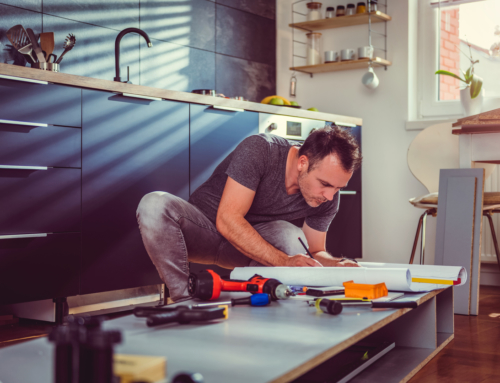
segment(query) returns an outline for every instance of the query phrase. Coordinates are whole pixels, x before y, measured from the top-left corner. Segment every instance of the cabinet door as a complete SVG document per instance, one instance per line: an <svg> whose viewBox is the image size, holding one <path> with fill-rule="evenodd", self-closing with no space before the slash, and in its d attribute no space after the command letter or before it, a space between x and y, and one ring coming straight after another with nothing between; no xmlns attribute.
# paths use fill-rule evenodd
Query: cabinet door
<svg viewBox="0 0 500 383"><path fill-rule="evenodd" d="M252 112L235 112L218 110L204 105L191 104L190 117L190 191L191 193L203 183L207 180L217 166L228 154L232 152L243 139L254 134L258 134L258 113ZM226 277L230 271L210 264L209 268ZM203 265L191 263L190 268L191 272L197 272L207 268L207 265Z"/></svg>
<svg viewBox="0 0 500 383"><path fill-rule="evenodd" d="M258 133L258 113L254 112L237 112L218 110L205 105L201 105L191 104L190 118L190 191L191 193L203 183L207 180L217 166L228 154L232 152L243 139L251 135Z"/></svg>
<svg viewBox="0 0 500 383"><path fill-rule="evenodd" d="M80 232L81 218L81 169L57 168L50 168L46 170L20 169L8 169L0 168L0 234L48 233L57 232Z"/></svg>
<svg viewBox="0 0 500 383"><path fill-rule="evenodd" d="M0 236L0 304L23 302L77 295L79 282L78 276L80 259L81 245L80 233L61 233L57 234L50 234L44 237Z"/></svg>
<svg viewBox="0 0 500 383"><path fill-rule="evenodd" d="M77 88L59 85L51 84L46 85L20 81L0 79L0 119L23 122L32 122L56 125L77 127L81 127L81 89Z"/></svg>
<svg viewBox="0 0 500 383"><path fill-rule="evenodd" d="M136 219L136 209L142 197L151 191L166 191L187 200L189 185L189 105L177 102L140 100L98 91L83 90L82 163L82 240L83 245L82 264L81 294L121 289L161 283L159 276L144 247Z"/></svg>
<svg viewBox="0 0 500 383"><path fill-rule="evenodd" d="M360 167L353 175L346 189L340 197L340 204L338 213L332 222L327 233L326 248L329 253L336 257L362 258L362 190L361 177L362 173ZM352 134L356 137L361 146L361 127L358 126L351 129Z"/></svg>

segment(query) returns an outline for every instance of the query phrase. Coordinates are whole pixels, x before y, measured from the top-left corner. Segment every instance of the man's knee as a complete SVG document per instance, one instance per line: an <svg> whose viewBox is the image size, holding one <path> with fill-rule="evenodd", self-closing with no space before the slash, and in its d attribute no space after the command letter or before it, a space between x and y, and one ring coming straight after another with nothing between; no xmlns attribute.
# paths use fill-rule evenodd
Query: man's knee
<svg viewBox="0 0 500 383"><path fill-rule="evenodd" d="M290 256L298 254L305 254L305 250L298 239L300 237L307 247L307 241L303 232L302 229L287 221L273 221L256 225L254 227L265 240L278 249Z"/></svg>
<svg viewBox="0 0 500 383"><path fill-rule="evenodd" d="M145 225L150 224L154 224L156 220L161 219L165 214L169 216L176 211L175 205L180 203L176 200L181 199L166 192L156 191L147 194L142 198L138 206L136 214L140 223Z"/></svg>

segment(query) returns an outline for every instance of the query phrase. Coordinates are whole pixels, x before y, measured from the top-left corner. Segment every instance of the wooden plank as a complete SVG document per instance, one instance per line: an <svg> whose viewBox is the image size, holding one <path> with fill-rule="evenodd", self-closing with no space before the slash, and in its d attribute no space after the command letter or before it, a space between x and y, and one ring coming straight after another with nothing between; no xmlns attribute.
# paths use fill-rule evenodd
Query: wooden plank
<svg viewBox="0 0 500 383"><path fill-rule="evenodd" d="M318 20L302 22L291 24L288 26L298 29L309 31L313 31L346 27L350 26L368 24L369 20L369 16L367 12L361 14L357 14ZM392 20L392 17L380 11L370 12L372 23L378 23Z"/></svg>
<svg viewBox="0 0 500 383"><path fill-rule="evenodd" d="M168 100L185 102L217 106L223 106L244 109L250 111L304 118L325 121L358 125L362 126L362 118L319 112L315 112L301 109L263 104L256 102L234 100L216 97L205 96L191 93L163 89L99 79L43 70L0 63L0 74L18 77L44 81L83 88L108 91L118 93L128 93L152 97L157 97Z"/></svg>
<svg viewBox="0 0 500 383"><path fill-rule="evenodd" d="M352 60L335 62L315 65L310 65L294 67L290 67L290 70L294 70L299 71L310 73L324 73L328 72L345 70L358 69L368 68L370 61L367 57L362 59ZM374 67L383 66L390 66L393 64L389 61L378 57L372 58L372 64Z"/></svg>
<svg viewBox="0 0 500 383"><path fill-rule="evenodd" d="M455 313L467 315L477 315L479 284L479 258L481 242L484 169L441 169L440 177L437 230L436 239L435 264L462 266L468 271L468 283L462 286L455 287L454 300Z"/></svg>

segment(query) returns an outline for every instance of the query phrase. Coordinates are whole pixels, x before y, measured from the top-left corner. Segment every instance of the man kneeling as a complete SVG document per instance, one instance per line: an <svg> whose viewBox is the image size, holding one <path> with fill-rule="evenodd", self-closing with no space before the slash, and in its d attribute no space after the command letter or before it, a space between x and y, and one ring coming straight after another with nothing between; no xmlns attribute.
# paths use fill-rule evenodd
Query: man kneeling
<svg viewBox="0 0 500 383"><path fill-rule="evenodd" d="M194 191L188 202L180 198L164 192L152 192L143 197L137 211L137 218L145 247L170 293L171 299L177 302L189 298L187 287L189 272L189 263L214 264L227 269L245 266L357 266L354 262L337 260L325 251L326 231L339 208L339 191L346 186L354 171L360 167L362 158L355 138L345 129L334 126L326 126L311 133L301 147L295 146L285 139L271 134L254 135L245 139L220 163L207 181ZM307 256L299 241L299 236L306 243L314 259Z"/></svg>

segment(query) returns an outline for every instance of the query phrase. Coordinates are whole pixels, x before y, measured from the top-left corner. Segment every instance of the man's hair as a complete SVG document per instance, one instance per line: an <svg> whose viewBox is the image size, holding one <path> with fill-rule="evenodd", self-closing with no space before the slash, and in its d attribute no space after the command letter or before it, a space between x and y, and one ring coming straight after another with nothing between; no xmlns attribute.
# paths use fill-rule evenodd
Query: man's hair
<svg viewBox="0 0 500 383"><path fill-rule="evenodd" d="M299 150L298 156L306 155L309 162L308 173L323 159L330 154L336 155L344 171L348 172L352 172L356 170L361 166L362 158L357 140L350 132L348 128L342 128L333 124L329 125L319 129L313 129Z"/></svg>

